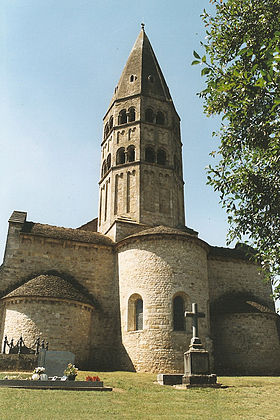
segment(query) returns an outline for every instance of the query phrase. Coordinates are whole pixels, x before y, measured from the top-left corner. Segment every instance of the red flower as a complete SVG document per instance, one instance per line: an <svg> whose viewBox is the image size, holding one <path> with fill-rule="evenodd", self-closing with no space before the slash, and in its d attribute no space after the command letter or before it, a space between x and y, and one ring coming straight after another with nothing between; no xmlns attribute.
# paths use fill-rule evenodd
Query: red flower
<svg viewBox="0 0 280 420"><path fill-rule="evenodd" d="M86 381L92 381L90 382L100 381L100 378L97 376L87 376L86 379Z"/></svg>

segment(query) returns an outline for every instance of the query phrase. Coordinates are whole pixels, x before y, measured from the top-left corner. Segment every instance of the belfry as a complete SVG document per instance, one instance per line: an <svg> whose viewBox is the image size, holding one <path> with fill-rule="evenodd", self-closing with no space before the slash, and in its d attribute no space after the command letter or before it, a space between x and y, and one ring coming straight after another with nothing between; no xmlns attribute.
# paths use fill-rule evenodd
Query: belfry
<svg viewBox="0 0 280 420"><path fill-rule="evenodd" d="M197 232L185 226L180 121L158 62L143 27L132 49L104 119L101 146L101 164L98 217L74 229L28 221L26 211L14 211L9 220L9 227L3 263L0 267L0 344L5 342L0 355L0 370L7 370L10 365L9 354L5 354L12 339L16 342L22 338L27 348L31 348L38 338L49 342L49 350L70 351L75 354L76 364L80 369L145 371L150 372L183 373L184 354L189 347L192 336L190 320L185 317L194 301L202 314L199 326L199 339L209 354L210 364L217 374L264 375L280 374L280 324L271 295L271 285L262 281L260 267L251 260L251 250L239 243L235 248L222 248L213 246L200 239ZM23 354L18 360L18 369L26 370L26 361ZM36 358L29 355L29 363L36 364Z"/></svg>
<svg viewBox="0 0 280 420"><path fill-rule="evenodd" d="M114 240L118 240L129 233L133 233L146 227L160 225L183 228L185 224L184 215L184 209L181 142L180 129L180 119L175 108L167 85L148 38L143 27L133 47L117 86L108 110L104 118L104 135L102 143L102 154L101 177L99 187L99 214L98 231L109 236Z"/></svg>

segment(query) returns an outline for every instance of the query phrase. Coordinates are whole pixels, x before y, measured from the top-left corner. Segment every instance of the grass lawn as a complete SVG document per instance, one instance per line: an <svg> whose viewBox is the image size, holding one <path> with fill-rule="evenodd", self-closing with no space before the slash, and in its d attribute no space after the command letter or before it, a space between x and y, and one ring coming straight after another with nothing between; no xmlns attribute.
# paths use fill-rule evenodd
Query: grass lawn
<svg viewBox="0 0 280 420"><path fill-rule="evenodd" d="M199 419L207 420L254 419L263 419L280 420L280 377L223 377L218 380L229 388L217 389L206 388L183 390L177 390L172 387L157 385L155 374L119 372L79 372L77 380L83 380L88 374L93 375L98 374L105 385L114 387L113 392L64 391L40 390L23 390L4 388L0 388L0 420L15 419L19 420L40 419L65 419L69 420L76 419L86 420L91 419L161 419L165 420L174 419L194 420ZM1 380L6 375L2 373L0 376Z"/></svg>

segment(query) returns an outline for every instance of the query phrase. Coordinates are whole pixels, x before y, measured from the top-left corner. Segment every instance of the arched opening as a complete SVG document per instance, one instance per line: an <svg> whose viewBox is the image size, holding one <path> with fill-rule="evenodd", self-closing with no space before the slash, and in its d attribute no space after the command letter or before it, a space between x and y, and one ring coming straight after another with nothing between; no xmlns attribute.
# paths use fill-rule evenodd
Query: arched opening
<svg viewBox="0 0 280 420"><path fill-rule="evenodd" d="M152 109L148 108L147 110L146 108L145 115L145 121L148 122L153 123L154 121L154 113Z"/></svg>
<svg viewBox="0 0 280 420"><path fill-rule="evenodd" d="M117 151L116 159L116 163L117 165L125 163L125 150L123 147L121 149L120 147Z"/></svg>
<svg viewBox="0 0 280 420"><path fill-rule="evenodd" d="M129 109L128 117L128 121L131 122L135 121L135 107L134 109L133 107Z"/></svg>
<svg viewBox="0 0 280 420"><path fill-rule="evenodd" d="M185 331L185 319L184 314L185 308L185 304L184 300L182 296L178 295L173 300L173 330L176 331Z"/></svg>
<svg viewBox="0 0 280 420"><path fill-rule="evenodd" d="M135 146L132 145L128 147L127 150L127 158L128 162L132 162L135 161Z"/></svg>
<svg viewBox="0 0 280 420"><path fill-rule="evenodd" d="M111 116L109 122L109 129L112 130L113 126L113 116Z"/></svg>
<svg viewBox="0 0 280 420"><path fill-rule="evenodd" d="M110 153L107 157L107 172L111 167L111 155Z"/></svg>
<svg viewBox="0 0 280 420"><path fill-rule="evenodd" d="M163 149L159 149L157 153L157 163L161 165L166 165L166 153Z"/></svg>
<svg viewBox="0 0 280 420"><path fill-rule="evenodd" d="M102 177L106 174L107 170L107 165L106 160L104 160L102 165L101 176Z"/></svg>
<svg viewBox="0 0 280 420"><path fill-rule="evenodd" d="M146 147L145 152L145 161L152 163L156 162L155 161L155 152L153 148L151 147Z"/></svg>
<svg viewBox="0 0 280 420"><path fill-rule="evenodd" d="M135 330L143 330L143 300L141 299L137 299L135 303Z"/></svg>
<svg viewBox="0 0 280 420"><path fill-rule="evenodd" d="M109 132L109 126L108 121L105 125L104 130L104 139L108 136Z"/></svg>
<svg viewBox="0 0 280 420"><path fill-rule="evenodd" d="M122 124L128 123L127 122L127 117L126 110L124 109L122 110L121 110L119 114L118 121L119 125Z"/></svg>
<svg viewBox="0 0 280 420"><path fill-rule="evenodd" d="M129 297L128 302L128 311L127 316L128 314L127 323L127 330L130 331L143 330L143 301L142 297L138 294L134 294Z"/></svg>
<svg viewBox="0 0 280 420"><path fill-rule="evenodd" d="M164 125L165 121L165 119L164 114L160 111L158 111L156 115L156 124L163 125Z"/></svg>

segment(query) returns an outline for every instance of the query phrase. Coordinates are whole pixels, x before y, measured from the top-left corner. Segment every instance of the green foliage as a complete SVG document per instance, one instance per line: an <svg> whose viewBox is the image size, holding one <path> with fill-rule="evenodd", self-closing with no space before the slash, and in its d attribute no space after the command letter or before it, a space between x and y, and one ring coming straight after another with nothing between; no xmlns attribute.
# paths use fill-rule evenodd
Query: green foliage
<svg viewBox="0 0 280 420"><path fill-rule="evenodd" d="M276 284L276 297L280 297L280 282L274 276L280 272L280 148L279 140L280 126L280 0L210 0L216 7L216 13L213 17L204 10L202 17L206 30L205 42L200 42L206 54L201 59L198 53L194 52L195 60L193 64L202 64L201 75L205 77L207 87L199 94L204 100L204 112L208 115L218 114L223 116L220 131L216 134L220 140L219 151L211 153L218 158L218 164L208 167L208 182L220 195L222 205L226 209L230 226L229 241L247 236L250 243L259 250L258 257Z"/></svg>

